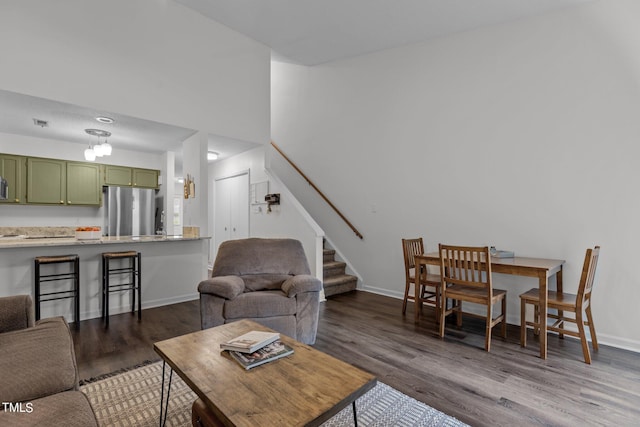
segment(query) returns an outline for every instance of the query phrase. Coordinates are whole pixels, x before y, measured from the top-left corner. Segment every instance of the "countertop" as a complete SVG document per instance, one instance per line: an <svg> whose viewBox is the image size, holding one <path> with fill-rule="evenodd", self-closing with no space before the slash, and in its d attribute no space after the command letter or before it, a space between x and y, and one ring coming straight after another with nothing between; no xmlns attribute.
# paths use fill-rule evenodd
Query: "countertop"
<svg viewBox="0 0 640 427"><path fill-rule="evenodd" d="M55 237L29 238L24 236L10 237L0 237L0 249L9 248L37 247L52 246L94 245L109 244L119 244L167 242L188 241L192 241L210 239L210 237L184 237L179 235L175 236L164 236L149 235L145 236L104 236L98 239L79 240L74 237Z"/></svg>

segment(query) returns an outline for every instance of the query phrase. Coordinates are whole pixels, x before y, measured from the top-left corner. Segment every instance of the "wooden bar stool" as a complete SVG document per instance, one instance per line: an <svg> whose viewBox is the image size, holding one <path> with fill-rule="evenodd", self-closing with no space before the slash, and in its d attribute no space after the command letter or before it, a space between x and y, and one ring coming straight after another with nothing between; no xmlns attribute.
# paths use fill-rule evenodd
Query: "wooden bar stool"
<svg viewBox="0 0 640 427"><path fill-rule="evenodd" d="M136 251L129 251L125 252L110 252L102 253L102 296L103 300L102 309L102 317L108 327L109 321L109 294L113 292L129 291L133 291L131 295L131 312L134 313L136 304L136 292L137 290L138 312L138 319L141 320L141 253ZM127 281L114 284L110 283L110 277L118 275L128 275ZM115 260L124 260L127 265L123 267L122 263L115 265L110 264Z"/></svg>
<svg viewBox="0 0 640 427"><path fill-rule="evenodd" d="M74 310L74 320L76 327L79 327L80 318L79 277L79 256L75 254L70 255L56 256L39 256L34 259L35 265L35 319L40 321L41 315L41 303L43 302L73 298ZM65 290L51 290L43 293L43 284L47 282L64 281L63 280L72 281L72 288ZM42 274L42 266L46 265L61 264L69 264L71 271L63 272L54 272L47 274Z"/></svg>

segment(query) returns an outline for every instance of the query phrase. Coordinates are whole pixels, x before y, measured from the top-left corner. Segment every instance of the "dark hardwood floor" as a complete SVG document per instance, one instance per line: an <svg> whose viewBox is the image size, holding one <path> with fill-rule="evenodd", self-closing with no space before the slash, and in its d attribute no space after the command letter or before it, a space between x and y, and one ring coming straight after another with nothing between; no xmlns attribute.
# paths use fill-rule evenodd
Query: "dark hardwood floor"
<svg viewBox="0 0 640 427"><path fill-rule="evenodd" d="M538 357L537 339L530 332L528 348L519 347L519 328L510 324L507 341L494 337L490 354L484 351L483 325L475 319L465 318L462 330L449 326L444 340L437 338L434 311L425 307L421 322L414 325L412 306L405 318L401 314L401 300L364 292L353 292L332 297L321 305L317 342L314 347L375 374L379 380L412 397L474 426L517 426L534 425L557 426L640 426L640 354L600 345L600 351L594 354L592 365L584 364L579 342L569 338L561 340L556 336L549 335L549 356L545 362ZM74 331L75 345L81 379L87 379L158 358L152 348L153 342L199 330L199 310L197 300L143 311L142 323L130 314L111 316L109 329L104 329L99 319L83 321L79 331Z"/></svg>

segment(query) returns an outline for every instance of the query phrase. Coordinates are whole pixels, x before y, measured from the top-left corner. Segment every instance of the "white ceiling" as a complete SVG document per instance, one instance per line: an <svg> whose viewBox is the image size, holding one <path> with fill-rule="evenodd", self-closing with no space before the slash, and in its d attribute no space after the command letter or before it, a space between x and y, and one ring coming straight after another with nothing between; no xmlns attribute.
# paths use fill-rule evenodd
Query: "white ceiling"
<svg viewBox="0 0 640 427"><path fill-rule="evenodd" d="M314 65L454 33L544 13L594 0L241 0L175 0L205 15L272 48L272 58L308 65ZM181 173L181 143L196 131L121 115L116 112L97 111L77 106L0 90L0 132L71 142L86 145L97 139L86 134L84 129L97 128L112 132L109 142L113 147L146 152L176 151L177 173ZM217 136L209 134L209 149L221 154L221 159L254 148L257 144ZM101 124L94 120L97 115L109 116L116 121L112 124ZM47 127L34 126L33 118L49 122Z"/></svg>
<svg viewBox="0 0 640 427"><path fill-rule="evenodd" d="M175 0L210 18L271 47L276 59L307 65L314 65L394 47L481 27L541 14L593 0L241 0Z"/></svg>

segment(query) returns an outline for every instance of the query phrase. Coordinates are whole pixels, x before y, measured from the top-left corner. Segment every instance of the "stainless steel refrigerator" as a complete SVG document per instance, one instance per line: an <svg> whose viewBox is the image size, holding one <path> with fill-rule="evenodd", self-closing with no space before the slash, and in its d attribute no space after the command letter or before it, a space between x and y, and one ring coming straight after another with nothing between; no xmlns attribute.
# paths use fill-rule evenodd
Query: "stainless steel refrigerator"
<svg viewBox="0 0 640 427"><path fill-rule="evenodd" d="M130 236L155 235L155 190L125 187L104 187L104 210L105 214L104 233L105 236Z"/></svg>

